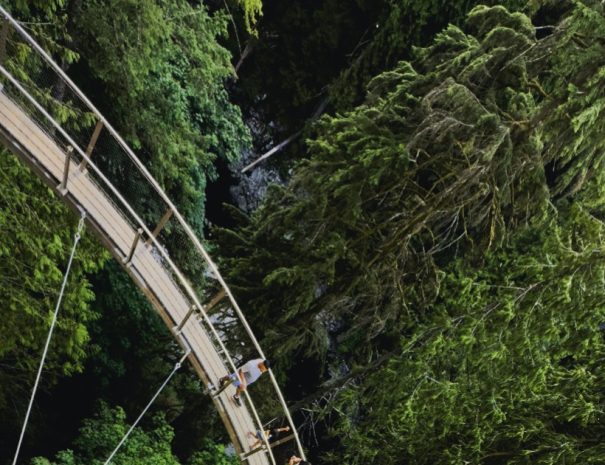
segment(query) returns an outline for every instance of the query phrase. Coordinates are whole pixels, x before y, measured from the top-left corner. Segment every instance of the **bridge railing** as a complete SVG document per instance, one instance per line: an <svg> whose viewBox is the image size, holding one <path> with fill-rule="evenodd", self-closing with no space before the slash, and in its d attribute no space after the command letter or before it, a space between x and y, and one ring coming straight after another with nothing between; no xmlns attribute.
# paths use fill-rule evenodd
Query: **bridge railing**
<svg viewBox="0 0 605 465"><path fill-rule="evenodd" d="M108 121L52 58L4 8L0 7L0 77L6 93L49 135L68 152L72 151L72 159L96 181L133 229L142 231L142 238L154 251L154 256L167 269L189 303L202 310L196 318L212 338L217 351L221 354L226 371L234 371L244 357L266 357L237 302L201 240L145 165ZM256 400L257 408L247 391L246 400L259 429L264 428L262 418L283 417L291 429L300 456L304 458L304 452L286 403L273 373L268 371L272 394ZM188 170L192 167L176 159L174 169ZM274 465L275 459L269 446L266 451Z"/></svg>

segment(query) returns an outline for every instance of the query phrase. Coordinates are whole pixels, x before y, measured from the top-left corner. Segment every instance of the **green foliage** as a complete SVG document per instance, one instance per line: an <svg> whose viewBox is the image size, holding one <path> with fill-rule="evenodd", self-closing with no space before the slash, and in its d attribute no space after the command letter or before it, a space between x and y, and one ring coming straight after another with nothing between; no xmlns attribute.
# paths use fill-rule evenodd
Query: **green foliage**
<svg viewBox="0 0 605 465"><path fill-rule="evenodd" d="M349 56L357 47L360 41L366 40L377 17L386 8L384 0L327 0L322 2L263 0L263 19L257 37L248 42L250 54L246 56L238 73L238 83L246 98L243 102L244 109L249 108L252 117L260 119L261 123L268 124L270 132L299 130L303 122L311 116L325 95L326 88L350 62Z"/></svg>
<svg viewBox="0 0 605 465"><path fill-rule="evenodd" d="M331 86L331 95L337 108L345 110L361 102L368 82L378 73L395 65L398 60L409 58L413 45L427 45L436 33L448 24L460 25L470 10L477 4L503 5L512 10L519 10L526 6L528 0L482 1L457 0L448 2L419 0L387 0L386 7L377 21L371 37L366 46L361 49L349 66L345 68Z"/></svg>
<svg viewBox="0 0 605 465"><path fill-rule="evenodd" d="M26 28L76 81L129 141L200 235L204 224L204 191L207 180L217 176L213 163L219 157L233 161L250 140L242 121L239 108L231 103L224 84L233 74L228 51L217 42L226 36L227 17L219 12L211 16L201 2L174 1L80 0L41 2L10 2L10 9ZM114 264L91 280L100 299L92 306L94 295L84 273L95 274L107 255L86 239L80 246L85 252L75 265L56 338L45 379L49 383L64 375L82 371L86 356L92 354L87 363L88 375L99 376L94 394L117 398L127 407L138 406L161 377L172 368L173 338L137 289ZM8 333L0 345L0 356L4 366L0 372L0 410L6 406L10 393L19 408L28 394L54 300L74 226L73 217L11 157L0 182L6 205L2 218L4 256L16 256L5 264L2 277L16 287L5 286L6 316L3 329ZM14 33L9 41L7 67L67 127L74 130L86 144L95 121L73 105L72 96L29 49L18 42ZM103 130L94 152L95 160L127 196L151 228L165 209L139 176L129 166ZM177 376L161 400L171 419L187 410L184 398L199 396L200 388L189 373ZM176 239L170 253L186 271L199 271L200 264ZM124 400L124 387L139 381L138 387ZM206 407L197 403L200 412ZM26 274L34 269L33 278ZM115 383L114 391L107 385Z"/></svg>
<svg viewBox="0 0 605 465"><path fill-rule="evenodd" d="M263 206L237 229L220 233L221 251L243 305L264 337L262 342L284 370L302 358L323 362L323 383L316 383L300 404L311 409L332 433L325 459L331 463L466 463L509 464L601 463L603 374L599 364L603 354L603 213L602 80L605 15L600 2L587 1L562 3L543 2L542 14L555 20L538 39L530 18L501 7L478 6L469 13L463 29L450 24L429 46L415 50L413 58L370 80L364 105L319 121L309 142L309 159L298 163L289 186L272 188ZM296 379L295 367L284 378Z"/></svg>
<svg viewBox="0 0 605 465"><path fill-rule="evenodd" d="M194 454L187 463L190 465L237 465L241 462L234 456L230 457L225 454L225 448L222 444L217 444L207 439L204 444L203 450L200 451Z"/></svg>
<svg viewBox="0 0 605 465"><path fill-rule="evenodd" d="M573 195L583 189L585 184L592 180L586 194L580 194L584 199L588 196L601 202L604 182L602 164L603 141L600 136L604 128L601 116L605 107L603 98L598 88L604 84L605 64L602 54L605 48L597 38L605 31L605 20L602 10L596 1L574 2L575 10L538 49L543 52L548 49L549 44L555 42L557 46L553 53L549 55L548 68L555 69L555 73L548 73L544 69L543 88L549 98L549 103L536 118L554 137L545 141L544 158L550 163L549 168L553 178L552 187L557 196Z"/></svg>
<svg viewBox="0 0 605 465"><path fill-rule="evenodd" d="M22 400L14 392L28 391L34 377L55 306L75 233L77 218L26 168L13 156L3 149L0 153L0 258L1 299L3 303L0 330L3 335L0 341L0 409L5 409L10 398L18 403ZM89 339L88 325L99 316L91 307L94 295L86 275L97 271L108 257L88 234L84 234L78 248L66 288L52 345L45 367L44 384L53 384L58 377L82 371Z"/></svg>
<svg viewBox="0 0 605 465"><path fill-rule="evenodd" d="M244 12L244 19L247 31L254 34L255 32L255 26L258 19L262 14L262 6L263 8L262 0L237 0Z"/></svg>
<svg viewBox="0 0 605 465"><path fill-rule="evenodd" d="M123 409L118 406L112 408L102 401L93 418L85 419L73 444L73 449L68 449L57 453L54 460L50 460L44 457L36 457L31 461L31 465L102 465L131 426ZM172 452L171 445L174 438L174 431L162 414L155 414L145 423L147 427L137 426L112 460L116 465L142 465L146 464L163 465L179 465L180 461ZM225 447L207 439L202 449L194 454L187 463L191 465L234 465L239 463L236 459L225 456Z"/></svg>
<svg viewBox="0 0 605 465"><path fill-rule="evenodd" d="M230 279L282 377L331 433L324 456L328 462L375 463L513 464L598 463L602 462L603 348L603 199L603 83L605 18L600 1L532 1L526 10L553 21L538 31L520 10L525 2L512 0L496 7L478 6L473 1L386 1L267 2L252 65L242 65L244 86L254 102L251 108L274 116L278 130L308 117L327 85L340 113L322 119L314 126L308 142L308 159L297 166L289 186L272 188L263 207L234 231L222 231L220 245ZM223 84L232 74L228 53L217 43L226 33L227 18L182 0L95 0L84 2L15 2L15 12L57 24L57 31L34 26L42 41L67 65L86 55L78 67L83 83L100 91L95 96L196 227L202 231L204 188L217 155L232 161L249 140L238 109L230 103ZM73 227L61 209L26 191L45 193L13 162L7 164L0 190L6 209L0 216L4 236L0 253L18 258L4 265L7 283L27 283L27 288L4 286L8 312L0 355L8 367L15 360L31 371L60 272ZM97 270L98 262L86 255L75 273L62 324L61 348L50 365L52 375L80 370L90 327L98 335L94 365L101 385L143 379L140 398L170 366L164 355L170 339L138 292L114 266L94 281L103 295L97 303L102 319L89 309L92 296L81 272ZM81 464L102 461L128 427L123 410L102 406L98 416L86 421L72 449L58 453L54 462L38 457L34 464ZM178 464L170 448L174 433L163 418L156 417L147 430L137 429L117 462ZM131 185L138 207L153 224L162 212L149 193L109 152L98 154L118 184ZM159 401L171 417L198 413L181 405L199 394L199 386L180 379ZM188 459L191 465L232 463L217 444L208 443ZM64 102L57 102L55 112L68 124L87 127L91 121ZM296 366L320 365L322 380L299 387ZM31 76L40 71L27 53L7 65ZM262 3L241 0L248 28L252 28ZM2 388L25 383L6 368ZM352 108L367 85L368 92L362 105ZM174 253L186 254L175 239ZM136 400L123 403L136 411Z"/></svg>
<svg viewBox="0 0 605 465"><path fill-rule="evenodd" d="M340 344L353 346L378 336L396 337L420 313L438 286L437 260L441 251L475 246L485 250L502 239L506 223L517 224L543 209L548 199L537 141L526 136L523 124L537 108L523 66L508 67L509 59L528 50L533 40L530 28L522 16L512 16L511 27L499 27L472 38L453 25L437 36L434 46L418 51L418 62L405 62L371 82L366 104L346 114L324 118L315 126L319 137L308 141L311 158L300 164L288 188L274 190L246 230L226 239L225 247L234 258L232 265L239 271L232 277L242 286L242 295L255 310L255 316L278 322L265 333L271 336L268 343L288 352L298 347L322 357L328 347L322 321L336 319L350 329L340 336ZM482 24L484 11L477 8L468 20ZM409 307L410 298L421 300L414 308ZM501 40L510 46L500 47ZM370 354L373 346L365 346Z"/></svg>
<svg viewBox="0 0 605 465"><path fill-rule="evenodd" d="M439 296L432 308L431 317L414 329L414 338L403 340L401 353L360 385L349 389L341 398L339 423L335 431L344 438L346 454L335 462L390 464L411 461L418 464L471 462L519 464L531 463L540 464L577 463L600 463L604 447L598 440L604 427L599 411L603 403L603 373L599 362L605 350L602 326L605 316L604 300L603 235L605 225L579 205L561 207L560 214L520 229L507 246L487 255L479 268L460 258L446 267Z"/></svg>
<svg viewBox="0 0 605 465"><path fill-rule="evenodd" d="M95 351L91 358L89 368L93 373L99 385L105 389L113 385L113 391L118 392L134 384L136 380L146 380L139 385L144 390L135 397L149 397L155 380L160 379L164 373L170 371L171 365L165 360L165 354L170 349L173 339L159 316L129 277L115 262L110 262L105 269L94 276L93 281L98 294L95 304L102 316L91 325L90 329L94 337Z"/></svg>
<svg viewBox="0 0 605 465"><path fill-rule="evenodd" d="M304 126L323 101L329 97L330 103L328 110L346 111L362 102L368 82L378 74L393 67L398 60L410 58L413 45L428 45L437 32L450 23L459 25L473 6L479 3L499 3L518 10L526 4L526 0L511 0L496 2L482 2L475 0L455 0L446 2L439 0L327 0L322 2L265 0L263 4L263 19L256 39L250 40L250 54L246 55L238 72L240 85L248 99L242 103L244 108L249 108L252 116L271 123L266 129L270 137L281 137L283 132L288 135ZM306 154L297 146L294 151L300 159Z"/></svg>
<svg viewBox="0 0 605 465"><path fill-rule="evenodd" d="M228 52L217 41L226 34L226 18L218 13L212 18L203 5L193 7L187 1L167 2L156 0L94 0L83 5L77 20L78 47L86 57L93 75L103 83L107 101L102 103L125 137L138 150L147 166L197 230L202 231L206 178L216 178L213 163L218 156L233 161L249 142L249 136L241 120L239 109L230 103L224 87L224 80L233 75ZM144 213L163 214L154 203L153 197L141 184L133 201L139 202ZM133 179L118 167L113 167L117 179L126 184Z"/></svg>
<svg viewBox="0 0 605 465"><path fill-rule="evenodd" d="M29 33L34 33L45 49L57 54L61 59L65 59L69 62L74 62L78 55L64 45L69 41L69 34L67 30L67 17L64 13L64 9L69 2L65 0L12 0L3 6L17 19L24 18L24 26Z"/></svg>
<svg viewBox="0 0 605 465"><path fill-rule="evenodd" d="M131 144L199 234L203 232L206 181L217 177L213 162L219 157L232 162L250 142L238 107L232 104L224 84L234 76L228 51L218 43L226 37L227 17L222 11L211 15L201 2L175 1L82 0L9 1L8 9L78 84ZM82 371L86 360L86 374L71 382L89 387L85 394L119 401L129 411L139 408L174 365L173 355L182 355L168 330L124 272L114 263L98 271L108 255L86 237L75 262L43 381L46 388L64 376ZM5 304L2 328L7 334L0 344L0 413L14 403L18 414L28 396L74 230L74 217L26 170L3 151L3 172L0 178L0 224L3 234L0 251L5 260L0 276L5 282L2 292ZM72 94L13 33L9 38L7 60L3 63L64 126L75 131L77 141L87 144L95 119L75 107ZM157 401L171 422L180 415L187 415L191 423L177 426L191 434L186 440L189 448L195 451L204 435L211 436L208 426L218 422L195 377L184 368ZM152 228L165 209L112 143L105 128L95 148L94 160L120 189L133 199L136 209ZM53 437L67 438L74 416L66 415L63 435L51 432L39 421L47 412L33 417L28 437L28 451L47 450ZM200 263L182 245L181 237L172 240L171 255L187 271L199 271ZM60 453L56 461L82 463L82 451ZM260 14L259 3L245 2L247 18L252 22ZM2 430L14 433L22 416L12 414ZM202 460L211 460L213 444ZM164 230L169 234L174 230L174 221ZM53 405L51 409L61 410L63 405ZM56 390L62 392L67 380ZM93 288L99 298L94 302ZM193 276L200 282L200 272Z"/></svg>
<svg viewBox="0 0 605 465"><path fill-rule="evenodd" d="M93 345L87 365L87 374L94 379L95 389L89 394L95 398L100 398L123 405L128 411L137 411L153 395L159 382L173 369L175 361L182 356L182 351L156 311L117 263L111 262L103 271L96 274L92 279L97 296L95 305L101 316L90 324L90 332L93 339ZM203 435L209 436L212 413L212 407L206 396L202 396L202 390L199 381L184 367L176 374L156 402L166 414L167 420L171 421L180 416L191 418L185 427L191 430L185 433L193 435L182 448L188 451L196 450ZM196 434L198 430L202 431L199 440Z"/></svg>
<svg viewBox="0 0 605 465"><path fill-rule="evenodd" d="M74 449L57 453L54 462L40 456L32 460L32 465L56 465L103 464L118 443L126 433L130 426L126 420L126 415L120 407L111 408L103 402L94 418L85 420L74 443ZM147 431L137 426L111 462L123 465L131 464L178 465L179 461L172 453L170 445L174 435L172 429L160 414L153 417L151 428Z"/></svg>
<svg viewBox="0 0 605 465"><path fill-rule="evenodd" d="M71 131L87 130L96 124L92 113L84 110L80 102L75 102L72 95L65 91L65 85L55 72L51 72L50 68L25 40L10 25L6 47L6 58L4 66L49 113L58 122ZM67 6L64 0L44 2L35 1L23 2L18 1L6 6L9 11L19 21L27 32L65 69L79 59L78 53L73 50L69 27L69 17L64 10ZM35 117L41 117L24 96L10 85L7 79L2 78L3 82L12 98L17 100L20 105L30 109Z"/></svg>

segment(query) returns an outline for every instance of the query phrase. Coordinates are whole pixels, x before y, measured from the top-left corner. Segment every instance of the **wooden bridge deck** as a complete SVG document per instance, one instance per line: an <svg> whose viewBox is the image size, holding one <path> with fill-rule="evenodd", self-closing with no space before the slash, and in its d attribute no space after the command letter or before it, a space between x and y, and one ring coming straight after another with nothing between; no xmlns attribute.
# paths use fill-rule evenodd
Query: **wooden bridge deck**
<svg viewBox="0 0 605 465"><path fill-rule="evenodd" d="M167 326L171 329L182 321L192 304L172 278L169 270L153 256L151 249L141 239L129 267L123 264L124 257L128 256L136 234L135 229L120 210L85 170L79 170L75 162L71 162L66 193L60 193L57 187L62 180L66 157L65 151L18 106L4 92L0 92L0 137L7 147L31 166L37 174L51 186L71 206L86 211L87 223L113 255L123 266L160 314ZM189 357L204 385L225 375L228 371L208 333L195 317L191 317L181 331L191 350ZM246 406L237 407L231 398L235 388L229 387L213 401L228 431L237 453L249 451L249 440L248 433L256 430L252 416ZM263 465L271 463L265 450L246 458L251 465Z"/></svg>

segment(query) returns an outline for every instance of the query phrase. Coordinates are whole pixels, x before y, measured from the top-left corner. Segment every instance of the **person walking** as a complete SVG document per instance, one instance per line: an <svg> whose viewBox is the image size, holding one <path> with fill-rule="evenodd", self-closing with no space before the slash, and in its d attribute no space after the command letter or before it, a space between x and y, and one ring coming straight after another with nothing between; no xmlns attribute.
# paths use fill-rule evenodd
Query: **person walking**
<svg viewBox="0 0 605 465"><path fill-rule="evenodd" d="M233 397L233 399L238 406L241 406L240 394L247 389L247 387L257 381L260 376L268 370L270 366L269 360L257 359L253 359L241 366L236 372L220 378L219 383L221 390L228 384L232 383L236 388L236 392Z"/></svg>

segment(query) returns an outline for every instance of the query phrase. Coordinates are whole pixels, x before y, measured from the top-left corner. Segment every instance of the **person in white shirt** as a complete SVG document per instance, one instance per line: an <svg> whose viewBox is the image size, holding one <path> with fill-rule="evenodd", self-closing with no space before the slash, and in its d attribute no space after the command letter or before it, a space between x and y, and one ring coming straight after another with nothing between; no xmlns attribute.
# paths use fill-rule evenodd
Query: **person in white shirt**
<svg viewBox="0 0 605 465"><path fill-rule="evenodd" d="M257 359L253 359L241 366L236 372L221 378L218 383L221 387L228 383L233 383L236 388L236 392L233 398L237 405L241 405L240 394L247 389L246 388L257 380L263 373L267 371L270 365L268 360Z"/></svg>

